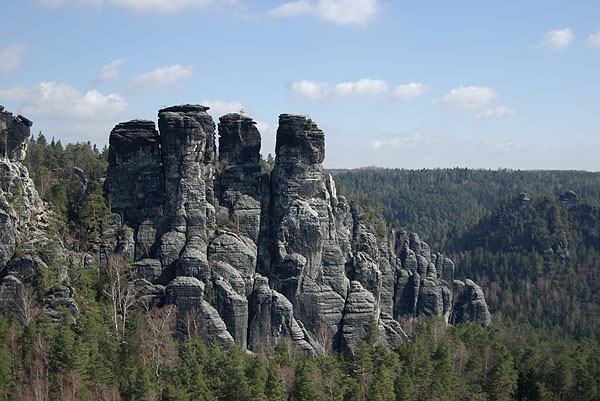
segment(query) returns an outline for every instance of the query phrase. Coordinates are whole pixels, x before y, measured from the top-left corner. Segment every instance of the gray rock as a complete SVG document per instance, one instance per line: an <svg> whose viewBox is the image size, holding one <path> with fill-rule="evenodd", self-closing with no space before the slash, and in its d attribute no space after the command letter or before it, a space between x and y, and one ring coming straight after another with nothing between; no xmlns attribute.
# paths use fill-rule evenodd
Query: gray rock
<svg viewBox="0 0 600 401"><path fill-rule="evenodd" d="M343 312L342 325L340 339L342 349L353 349L357 340L365 338L370 318L373 317L378 321L378 312L376 308L375 300L372 293L363 288L359 281L352 281L350 284L349 294L346 300L346 304Z"/></svg>
<svg viewBox="0 0 600 401"><path fill-rule="evenodd" d="M188 242L184 250L177 261L176 276L184 276L195 277L203 281L207 281L210 276L210 269L207 254L207 247L205 241L200 237L196 236L191 238Z"/></svg>
<svg viewBox="0 0 600 401"><path fill-rule="evenodd" d="M30 134L30 128L33 123L24 117L20 115L16 117L4 110L4 106L0 108L0 158L15 162L23 160L25 157L26 146L27 140Z"/></svg>
<svg viewBox="0 0 600 401"><path fill-rule="evenodd" d="M294 310L290 301L283 295L269 288L267 279L261 276L257 276L254 282L255 284L254 290L251 294L249 300L250 311L249 315L248 338L248 348L256 350L263 346L274 346L278 343L287 340L300 349L308 353L315 353L314 349L305 338L304 332L294 317Z"/></svg>
<svg viewBox="0 0 600 401"><path fill-rule="evenodd" d="M165 192L163 171L160 166L161 158L159 136L153 121L139 120L133 120L116 125L110 134L109 145L108 172L104 187L109 205L112 211L122 216L122 222L136 228L144 219L153 218L162 213L163 199Z"/></svg>
<svg viewBox="0 0 600 401"><path fill-rule="evenodd" d="M159 110L159 134L152 123L135 121L118 125L111 134L112 160L106 187L113 195L113 208L134 231L126 231L115 248L131 250L131 239L135 240L134 255L141 296L156 300L163 294L161 284L168 284L164 289L165 303L177 305L177 330L180 337L190 334L192 325L205 337L223 344L235 340L244 348L256 349L286 341L310 354L322 352L336 339L338 349L351 349L359 338L364 337L370 317L376 318L383 343L394 348L407 338L396 319L414 317L420 314L441 316L453 322L459 314L484 320L487 307L475 289L454 289L454 265L450 259L435 252L415 233L391 231L378 239L372 232L380 232L337 192L332 176L323 176L324 135L314 122L305 116L281 114L277 134L275 166L269 177L262 173L260 165L260 135L253 120L240 114L229 114L220 118L218 161L215 149L214 124L203 105L182 105ZM120 194L128 180L140 180L134 195ZM154 182L145 181L142 171L153 171ZM165 189L158 196L155 188Z"/></svg>
<svg viewBox="0 0 600 401"><path fill-rule="evenodd" d="M245 295L241 295L235 291L229 283L220 277L213 278L214 306L217 311L225 323L229 332L235 340L243 349L247 349L248 319L248 300Z"/></svg>
<svg viewBox="0 0 600 401"><path fill-rule="evenodd" d="M49 295L45 302L44 307L51 318L56 319L60 318L60 309L65 308L72 316L74 321L79 318L79 309L77 304L74 299L75 293L73 288L60 285L55 289L53 293Z"/></svg>
<svg viewBox="0 0 600 401"><path fill-rule="evenodd" d="M219 261L227 263L238 271L246 283L246 295L249 295L253 287L253 279L256 267L257 259L257 252L256 245L248 238L234 233L230 231L224 231L222 230L217 232L217 236L210 244L208 248L208 258L211 263Z"/></svg>
<svg viewBox="0 0 600 401"><path fill-rule="evenodd" d="M159 260L153 259L143 259L133 263L133 267L135 276L142 278L154 284L159 283L163 272L162 265Z"/></svg>
<svg viewBox="0 0 600 401"><path fill-rule="evenodd" d="M457 299L454 307L453 322L456 323L471 321L472 322L478 322L487 327L491 322L491 316L481 288L471 280L468 279L463 282L458 280L454 280L454 295Z"/></svg>
<svg viewBox="0 0 600 401"><path fill-rule="evenodd" d="M232 336L228 331L226 325L213 306L203 299L204 293L204 284L196 278L190 277L176 277L165 289L165 294L166 304L171 304L177 306L177 321L176 325L177 333L179 338L186 338L190 333L192 324L197 330L196 334L200 334L206 341L213 342L223 345L234 341Z"/></svg>
<svg viewBox="0 0 600 401"><path fill-rule="evenodd" d="M408 335L404 331L401 326L399 322L395 320L389 314L381 312L378 324L378 330L380 334L382 342L389 347L396 348L400 346L400 344L408 340Z"/></svg>

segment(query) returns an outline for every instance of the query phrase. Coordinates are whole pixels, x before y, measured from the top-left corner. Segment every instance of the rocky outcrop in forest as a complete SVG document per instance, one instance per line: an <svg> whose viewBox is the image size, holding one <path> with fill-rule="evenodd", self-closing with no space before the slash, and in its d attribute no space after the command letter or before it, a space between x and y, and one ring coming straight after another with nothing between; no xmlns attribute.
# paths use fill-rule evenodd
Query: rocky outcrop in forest
<svg viewBox="0 0 600 401"><path fill-rule="evenodd" d="M182 105L159 110L158 129L152 121L134 120L119 124L111 131L105 194L113 215L108 219L100 244L86 254L66 250L64 244L53 244L43 230L48 223L48 213L21 162L31 122L2 111L0 122L0 190L1 281L0 296L4 311L19 310L25 285L55 256L57 247L64 266L112 263L116 255L132 262L135 296L146 305L175 305L178 334L182 338L194 331L210 341L224 344L235 341L245 350L286 342L311 355L332 348L340 350L352 349L374 321L383 343L394 348L407 338L399 322L419 315L443 317L448 324L468 320L490 324L490 315L481 290L472 280L455 281L453 261L434 251L415 233L375 230L358 208L337 193L333 177L324 175L322 164L325 156L324 133L306 116L283 114L279 118L274 169L268 174L260 166L261 137L252 118L239 114L227 114L218 120L219 149L215 137L216 126L204 105ZM50 312L64 305L76 319L78 312L72 288L60 284L45 302ZM19 249L54 251L43 259Z"/></svg>
<svg viewBox="0 0 600 401"><path fill-rule="evenodd" d="M253 349L287 340L310 354L331 346L341 350L353 347L357 339L364 337L371 318L375 319L383 341L394 347L407 338L397 320L420 315L443 316L446 321L474 320L489 325L490 315L479 287L469 279L465 283L454 280L454 264L450 259L432 251L415 233L390 231L378 238L345 198L337 195L332 176L324 176L322 164L325 156L324 134L313 121L303 116L284 114L280 116L277 134L275 165L270 175L261 170L259 154L261 139L254 120L239 114L228 114L218 119L219 149L215 146L215 124L203 105L182 105L159 110L158 131L153 122L136 120L116 125L110 136L109 168L105 188L112 211L121 216L123 227L120 231L131 237L119 239L123 255L133 260L141 293L177 307L179 333L184 334L191 322L204 328L202 335L222 342L237 341L241 347Z"/></svg>
<svg viewBox="0 0 600 401"><path fill-rule="evenodd" d="M55 251L63 244L53 244L53 239L48 237L46 230L49 224L49 213L37 192L25 166L21 162L24 158L32 122L22 116L15 116L0 107L0 310L7 315L14 313L27 320L32 318L32 305L35 296L31 285L35 277L42 271L49 269L45 261L68 257L64 253ZM44 307L51 316L55 316L59 308L64 307L76 318L79 314L78 307L74 300L72 288L60 284L44 301ZM66 275L64 268L59 270L59 275Z"/></svg>

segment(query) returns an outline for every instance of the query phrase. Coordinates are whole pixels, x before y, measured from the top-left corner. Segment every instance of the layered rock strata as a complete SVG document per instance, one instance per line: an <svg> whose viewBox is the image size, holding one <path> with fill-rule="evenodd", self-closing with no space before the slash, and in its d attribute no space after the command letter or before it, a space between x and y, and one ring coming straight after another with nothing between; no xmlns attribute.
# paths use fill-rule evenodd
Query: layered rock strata
<svg viewBox="0 0 600 401"><path fill-rule="evenodd" d="M124 223L133 229L135 270L140 277L137 284L144 294L177 306L178 331L183 337L190 326L190 321L201 322L200 334L209 340L221 343L235 340L243 348L255 349L285 341L308 353L320 352L332 346L338 349L352 349L358 339L364 337L371 317L376 319L383 343L395 347L407 338L397 319L420 315L443 316L446 321L473 320L489 324L489 314L485 302L472 287L456 289L452 260L432 251L416 234L392 231L378 239L343 197L337 195L333 179L323 174L324 134L313 121L303 116L286 114L280 116L277 134L275 167L269 176L260 167L260 135L252 118L234 113L220 117L218 126L219 150L215 146L215 125L203 105L182 105L159 110L159 131L148 121L132 121L117 125L110 136L110 166L105 188L113 211L121 215Z"/></svg>
<svg viewBox="0 0 600 401"><path fill-rule="evenodd" d="M34 290L31 286L32 279L42 270L48 270L46 262L50 259L58 260L64 257L62 245L45 233L49 220L48 213L29 176L27 169L21 162L25 157L25 152L32 122L21 116L14 116L0 107L0 311L8 315L12 313L24 320L31 318L35 295ZM58 317L57 310L64 306L75 318L79 316L78 307L74 300L74 292L72 288L64 285L57 285L43 305L51 317ZM63 269L57 269L60 280L67 272Z"/></svg>

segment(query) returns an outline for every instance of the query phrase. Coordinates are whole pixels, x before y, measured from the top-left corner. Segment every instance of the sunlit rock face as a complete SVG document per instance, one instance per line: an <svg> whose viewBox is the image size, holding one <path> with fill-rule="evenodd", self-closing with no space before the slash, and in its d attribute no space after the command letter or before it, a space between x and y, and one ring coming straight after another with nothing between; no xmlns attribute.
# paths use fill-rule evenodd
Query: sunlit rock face
<svg viewBox="0 0 600 401"><path fill-rule="evenodd" d="M215 143L215 125L204 105L182 105L159 110L158 131L153 122L136 120L116 125L110 136L110 166L105 188L112 208L133 231L134 265L142 280L144 293L177 307L179 336L184 336L192 320L205 326L200 332L207 340L222 343L235 341L243 348L256 349L285 341L308 353L319 353L331 347L348 351L365 335L371 319L375 319L383 343L394 348L407 338L397 319L420 315L443 316L446 321L471 320L489 324L489 312L481 293L469 280L462 287L454 281L454 265L450 259L432 251L416 234L392 231L377 235L359 219L359 213L342 196L338 196L332 176L324 176L322 163L325 157L324 134L312 120L301 115L281 114L277 133L275 165L270 175L262 171L260 161L261 138L253 119L235 112L221 117L218 126L218 152Z"/></svg>

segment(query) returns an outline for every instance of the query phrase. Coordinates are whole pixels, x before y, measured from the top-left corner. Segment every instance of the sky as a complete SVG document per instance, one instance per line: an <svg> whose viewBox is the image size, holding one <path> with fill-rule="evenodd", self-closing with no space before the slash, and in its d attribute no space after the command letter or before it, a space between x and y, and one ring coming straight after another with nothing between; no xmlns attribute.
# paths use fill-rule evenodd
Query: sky
<svg viewBox="0 0 600 401"><path fill-rule="evenodd" d="M224 113L242 111L256 121L261 135L263 156L273 152L279 113L309 115L326 134L325 168L349 168L371 166L415 169L445 167L539 169L600 170L600 1L518 0L514 1L448 0L301 0L297 1L203 0L8 0L3 2L0 29L0 106L35 121L31 131L64 142L89 141L101 147L108 143L109 132L117 123L137 118L156 120L158 108L188 103L208 105L215 120Z"/></svg>

